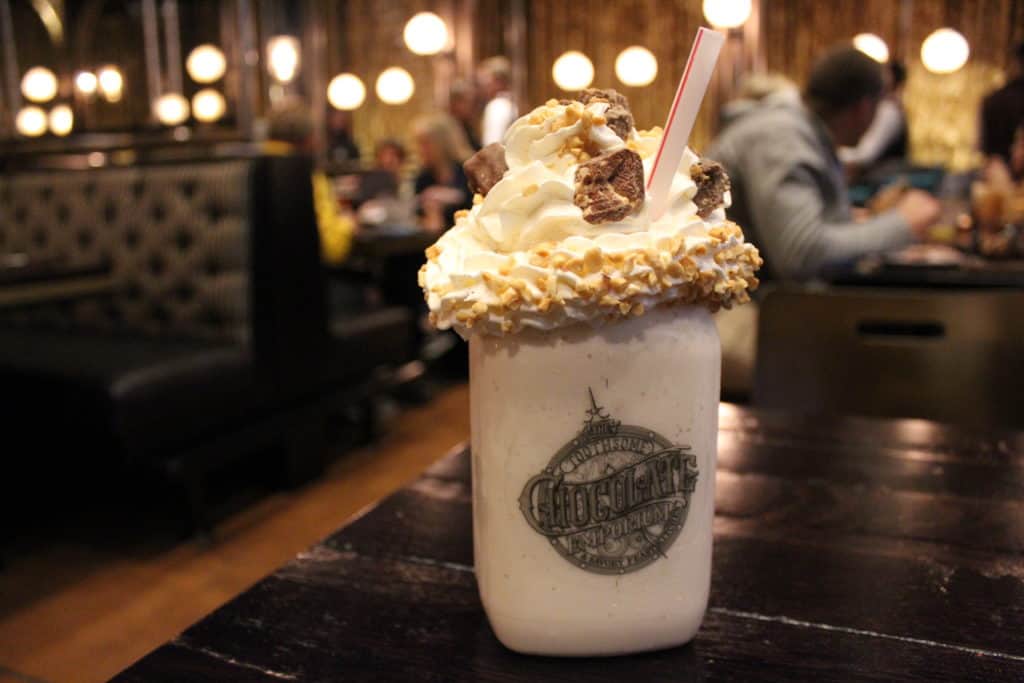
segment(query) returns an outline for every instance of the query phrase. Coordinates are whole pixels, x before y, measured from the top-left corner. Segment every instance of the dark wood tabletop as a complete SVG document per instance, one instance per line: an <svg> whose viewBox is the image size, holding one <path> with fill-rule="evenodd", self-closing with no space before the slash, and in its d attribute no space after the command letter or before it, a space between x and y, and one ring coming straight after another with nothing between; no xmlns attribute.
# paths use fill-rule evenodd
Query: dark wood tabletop
<svg viewBox="0 0 1024 683"><path fill-rule="evenodd" d="M988 259L975 255L964 257L963 263L951 265L936 265L924 263L898 263L872 257L859 262L854 268L840 273L831 279L832 283L838 285L881 287L958 289L1024 289L1024 260L1006 260Z"/></svg>
<svg viewBox="0 0 1024 683"><path fill-rule="evenodd" d="M522 656L506 650L491 632L479 602L473 570L469 458L465 448L458 448L410 484L119 675L115 681L596 681L1024 681L1024 433L975 432L924 421L805 417L755 411L722 404L711 603L701 631L689 646L611 659L563 659Z"/></svg>

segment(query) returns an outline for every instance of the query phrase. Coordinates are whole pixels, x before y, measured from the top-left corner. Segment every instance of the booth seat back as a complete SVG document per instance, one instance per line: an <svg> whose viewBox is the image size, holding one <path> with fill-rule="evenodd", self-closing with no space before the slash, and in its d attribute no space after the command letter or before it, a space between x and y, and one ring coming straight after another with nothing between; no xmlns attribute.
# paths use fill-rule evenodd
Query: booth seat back
<svg viewBox="0 0 1024 683"><path fill-rule="evenodd" d="M253 167L260 160L228 160L211 162L70 171L11 173L0 178L0 254L24 254L31 260L75 267L109 262L115 285L110 295L64 304L0 312L4 324L52 326L69 329L91 329L140 335L247 341L251 333L251 233L254 224Z"/></svg>

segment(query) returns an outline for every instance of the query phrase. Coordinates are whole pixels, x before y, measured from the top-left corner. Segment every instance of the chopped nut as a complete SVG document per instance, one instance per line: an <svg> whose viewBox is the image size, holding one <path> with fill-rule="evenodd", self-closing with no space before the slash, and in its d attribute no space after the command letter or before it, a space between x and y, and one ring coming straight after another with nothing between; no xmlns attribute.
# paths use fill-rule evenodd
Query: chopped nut
<svg viewBox="0 0 1024 683"><path fill-rule="evenodd" d="M465 209L459 209L454 214L454 218L457 220L468 216L470 212Z"/></svg>
<svg viewBox="0 0 1024 683"><path fill-rule="evenodd" d="M522 196L526 197L531 195L537 192L539 188L538 184L532 183L524 188L522 192Z"/></svg>

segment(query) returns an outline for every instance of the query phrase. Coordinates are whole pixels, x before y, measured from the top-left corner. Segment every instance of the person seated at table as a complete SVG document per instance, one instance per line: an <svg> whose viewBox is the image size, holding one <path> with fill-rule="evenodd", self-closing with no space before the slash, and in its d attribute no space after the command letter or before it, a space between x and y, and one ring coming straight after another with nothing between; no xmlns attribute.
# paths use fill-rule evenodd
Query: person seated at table
<svg viewBox="0 0 1024 683"><path fill-rule="evenodd" d="M887 93L878 104L876 112L867 131L862 135L855 146L839 148L839 157L846 168L848 176L855 177L868 172L873 168L898 162L905 162L908 154L909 134L906 112L903 103L903 94L906 77L906 69L899 61L891 61L886 65Z"/></svg>
<svg viewBox="0 0 1024 683"><path fill-rule="evenodd" d="M746 229L766 260L761 272L767 279L802 281L823 277L832 269L847 266L864 255L898 248L924 238L928 228L939 219L941 208L938 200L918 190L907 191L895 208L863 222L853 220L844 174L836 152L838 146L855 144L869 127L885 88L881 66L853 47L843 46L830 51L815 63L800 102L771 102L754 108L723 130L706 155L723 163L732 181L732 205L727 214Z"/></svg>
<svg viewBox="0 0 1024 683"><path fill-rule="evenodd" d="M403 184L402 171L406 158L406 151L401 142L394 138L384 138L377 142L374 149L374 167L363 174L346 177L351 179L353 202L357 207L371 200L381 200L398 198L403 195Z"/></svg>
<svg viewBox="0 0 1024 683"><path fill-rule="evenodd" d="M328 149L328 156L332 162L353 165L359 164L360 159L360 152L352 131L352 112L331 108L327 116L328 127L327 135Z"/></svg>
<svg viewBox="0 0 1024 683"><path fill-rule="evenodd" d="M980 150L986 157L986 162L998 160L1009 167L1011 152L1015 131L1024 121L1024 40L1015 47L1015 63L1005 85L984 98L980 114Z"/></svg>
<svg viewBox="0 0 1024 683"><path fill-rule="evenodd" d="M1008 158L1005 162L1001 156L994 155L989 158L984 166L982 176L984 181L994 187L1004 191L1013 191L1015 186L1019 185L1024 186L1024 120L1016 130L1009 152Z"/></svg>
<svg viewBox="0 0 1024 683"><path fill-rule="evenodd" d="M449 112L462 128L470 148L474 151L481 149L479 134L480 114L476 89L473 83L467 80L459 80L452 84L449 94Z"/></svg>
<svg viewBox="0 0 1024 683"><path fill-rule="evenodd" d="M472 198L462 164L472 153L461 128L453 118L446 114L434 114L417 119L413 127L421 168L414 181L414 188L424 229L435 233L442 232L453 225L455 210L472 207Z"/></svg>
<svg viewBox="0 0 1024 683"><path fill-rule="evenodd" d="M719 119L719 128L723 129L732 123L741 119L752 110L763 104L770 104L780 102L799 102L800 94L798 86L791 80L782 74L771 72L760 72L748 75L740 81L735 97L722 106Z"/></svg>
<svg viewBox="0 0 1024 683"><path fill-rule="evenodd" d="M518 109L511 91L512 69L510 60L503 56L495 56L482 61L477 70L477 80L481 92L486 102L483 112L481 142L484 146L497 142L502 142L505 133L518 116Z"/></svg>
<svg viewBox="0 0 1024 683"><path fill-rule="evenodd" d="M338 203L330 183L322 171L314 169L311 180L318 229L320 234L321 254L325 262L334 265L342 263L350 252L355 223L351 217L338 211ZM311 111L300 98L287 98L276 105L270 113L269 126L270 149L307 155L313 152L313 125Z"/></svg>

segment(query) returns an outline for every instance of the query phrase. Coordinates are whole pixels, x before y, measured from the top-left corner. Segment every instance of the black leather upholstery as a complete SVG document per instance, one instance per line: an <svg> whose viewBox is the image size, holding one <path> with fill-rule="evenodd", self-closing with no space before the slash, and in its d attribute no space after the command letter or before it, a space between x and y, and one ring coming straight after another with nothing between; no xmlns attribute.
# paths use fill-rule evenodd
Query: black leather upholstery
<svg viewBox="0 0 1024 683"><path fill-rule="evenodd" d="M8 329L0 333L0 374L9 393L7 400L17 399L16 412L42 424L32 425L32 432L45 427L71 429L79 436L100 437L128 457L160 456L174 453L219 428L242 423L270 407L273 395L271 382L259 376L251 353L245 346L198 340L163 339L49 331Z"/></svg>
<svg viewBox="0 0 1024 683"><path fill-rule="evenodd" d="M74 266L104 261L111 264L117 288L110 297L16 311L0 311L0 316L6 324L100 330L147 335L171 335L241 341L248 335L250 240L254 212L268 200L251 196L255 189L249 178L255 170L269 165L264 161L229 160L220 162L110 168L85 171L37 172L0 175L0 253L23 253L33 260L61 262Z"/></svg>
<svg viewBox="0 0 1024 683"><path fill-rule="evenodd" d="M328 379L333 382L345 382L364 374L366 369L405 361L412 356L409 331L412 315L408 310L398 307L390 307L353 316L338 317L332 320L330 329L332 339Z"/></svg>

